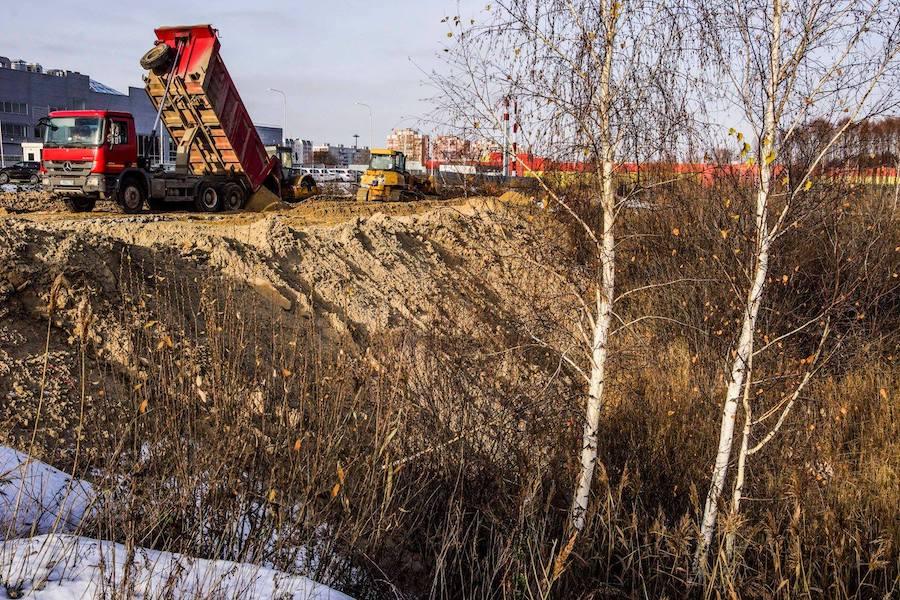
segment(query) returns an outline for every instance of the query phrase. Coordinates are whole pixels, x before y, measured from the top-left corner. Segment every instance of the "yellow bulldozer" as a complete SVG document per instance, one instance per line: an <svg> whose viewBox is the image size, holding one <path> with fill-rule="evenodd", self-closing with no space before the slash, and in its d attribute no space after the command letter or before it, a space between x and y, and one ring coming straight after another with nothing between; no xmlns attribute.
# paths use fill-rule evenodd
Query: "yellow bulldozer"
<svg viewBox="0 0 900 600"><path fill-rule="evenodd" d="M369 166L360 179L360 185L357 195L357 201L393 201L422 199L435 193L433 181L427 177L420 177L413 175L406 170L406 157L402 152L388 149L372 149Z"/></svg>

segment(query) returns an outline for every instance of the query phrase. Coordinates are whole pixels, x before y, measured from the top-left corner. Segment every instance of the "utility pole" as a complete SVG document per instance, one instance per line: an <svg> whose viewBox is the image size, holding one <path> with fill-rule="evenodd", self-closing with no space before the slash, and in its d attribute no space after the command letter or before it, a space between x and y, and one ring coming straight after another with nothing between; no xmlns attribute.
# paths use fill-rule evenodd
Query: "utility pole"
<svg viewBox="0 0 900 600"><path fill-rule="evenodd" d="M286 145L286 140L287 136L286 131L286 95L284 91L277 89L273 88L269 88L268 91L275 93L280 94L282 98L282 145Z"/></svg>
<svg viewBox="0 0 900 600"><path fill-rule="evenodd" d="M351 137L354 137L354 148L355 150L358 149L358 140L360 136L357 134L355 134Z"/></svg>
<svg viewBox="0 0 900 600"><path fill-rule="evenodd" d="M0 121L0 168L5 167L5 157L3 147L3 140L2 121Z"/></svg>
<svg viewBox="0 0 900 600"><path fill-rule="evenodd" d="M369 111L370 119L370 149L375 148L375 136L374 132L375 128L374 113L372 107L368 104L361 102L357 102L354 104L365 107Z"/></svg>

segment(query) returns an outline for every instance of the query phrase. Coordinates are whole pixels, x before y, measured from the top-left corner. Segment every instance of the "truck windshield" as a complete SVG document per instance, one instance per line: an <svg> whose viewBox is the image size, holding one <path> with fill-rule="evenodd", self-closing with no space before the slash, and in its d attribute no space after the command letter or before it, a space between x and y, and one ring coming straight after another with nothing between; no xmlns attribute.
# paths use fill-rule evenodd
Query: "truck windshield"
<svg viewBox="0 0 900 600"><path fill-rule="evenodd" d="M372 155L369 167L374 170L391 170L395 168L394 156L388 155L383 155L375 154L377 155Z"/></svg>
<svg viewBox="0 0 900 600"><path fill-rule="evenodd" d="M50 119L45 129L44 143L45 147L85 147L98 146L102 140L103 122L100 117L55 117Z"/></svg>

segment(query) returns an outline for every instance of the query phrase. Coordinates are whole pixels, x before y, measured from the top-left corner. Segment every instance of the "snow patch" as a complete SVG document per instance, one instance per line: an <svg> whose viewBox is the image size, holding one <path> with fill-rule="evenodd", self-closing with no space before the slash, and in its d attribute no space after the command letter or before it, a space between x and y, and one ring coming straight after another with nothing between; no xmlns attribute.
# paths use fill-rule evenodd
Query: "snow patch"
<svg viewBox="0 0 900 600"><path fill-rule="evenodd" d="M275 598L287 600L353 600L348 596L305 577L247 563L195 558L180 554L141 548L130 549L121 544L68 534L94 513L93 504L96 494L91 484L74 478L56 468L8 447L0 446L0 596L0 600L24 597L43 600L125 596L135 598Z"/></svg>
<svg viewBox="0 0 900 600"><path fill-rule="evenodd" d="M27 535L69 531L75 530L89 513L95 494L92 486L88 483L71 477L67 474L49 465L8 447L0 446L0 540Z"/></svg>
<svg viewBox="0 0 900 600"><path fill-rule="evenodd" d="M0 600L23 597L45 600L115 596L125 586L130 598L273 598L297 600L353 600L348 596L306 578L244 563L193 558L178 554L139 548L134 549L131 557L125 545L70 535L53 534L24 539L7 541L0 553Z"/></svg>

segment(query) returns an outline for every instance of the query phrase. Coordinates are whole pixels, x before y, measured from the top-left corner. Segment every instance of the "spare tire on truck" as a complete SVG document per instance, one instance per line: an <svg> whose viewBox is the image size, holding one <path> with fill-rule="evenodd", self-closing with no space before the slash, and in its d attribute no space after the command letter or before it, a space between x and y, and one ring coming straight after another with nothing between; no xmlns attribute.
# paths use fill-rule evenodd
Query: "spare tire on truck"
<svg viewBox="0 0 900 600"><path fill-rule="evenodd" d="M150 70L161 69L167 65L171 57L171 49L166 43L158 43L143 55L140 61L141 66L146 70Z"/></svg>

